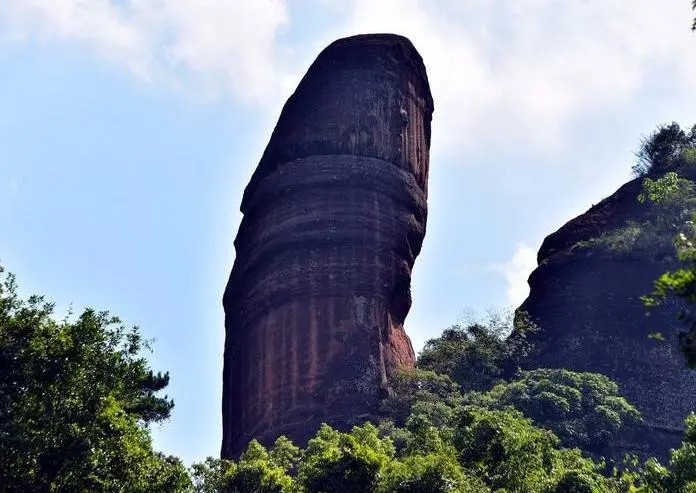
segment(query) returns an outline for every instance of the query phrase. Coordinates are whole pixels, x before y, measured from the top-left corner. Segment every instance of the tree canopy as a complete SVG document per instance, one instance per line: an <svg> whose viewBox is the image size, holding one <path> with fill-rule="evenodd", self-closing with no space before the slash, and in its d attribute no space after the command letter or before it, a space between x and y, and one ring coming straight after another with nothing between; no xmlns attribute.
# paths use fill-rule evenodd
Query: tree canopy
<svg viewBox="0 0 696 493"><path fill-rule="evenodd" d="M642 139L639 149L636 153L636 162L632 168L635 176L644 176L652 174L658 174L675 169L696 150L696 125L687 131L683 130L677 122L672 123L658 126L649 136Z"/></svg>
<svg viewBox="0 0 696 493"><path fill-rule="evenodd" d="M147 346L136 327L126 329L115 316L88 309L76 318L68 317L57 321L53 316L54 306L39 295L23 299L18 296L15 278L0 269L0 437L0 483L3 491L24 493L57 491L86 492L181 492L190 484L185 468L178 459L157 453L152 448L148 424L167 418L173 406L172 401L157 394L168 385L169 375L153 372L141 353Z"/></svg>

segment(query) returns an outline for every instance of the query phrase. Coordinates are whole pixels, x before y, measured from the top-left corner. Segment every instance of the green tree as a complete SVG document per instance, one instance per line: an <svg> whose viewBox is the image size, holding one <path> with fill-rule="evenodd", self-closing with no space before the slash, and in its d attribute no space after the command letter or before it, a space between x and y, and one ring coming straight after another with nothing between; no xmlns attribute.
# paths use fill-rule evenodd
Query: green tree
<svg viewBox="0 0 696 493"><path fill-rule="evenodd" d="M673 233L680 229L674 242L678 258L682 263L682 267L664 273L655 281L653 292L649 295L642 298L648 308L661 304L668 298L675 298L684 301L686 305L680 316L687 326L679 335L679 344L690 367L696 367L696 318L692 310L696 304L696 249L695 245L696 235L696 186L693 181L681 177L675 172L669 172L654 181L647 177L643 183L643 190L638 198L640 201L652 201L662 211L662 222L667 222ZM688 155L686 160L696 162L696 157Z"/></svg>
<svg viewBox="0 0 696 493"><path fill-rule="evenodd" d="M390 439L380 437L376 427L368 423L361 427L354 427L351 433L341 433L324 424L310 441L304 452L302 461L298 467L298 478L300 483L308 493L340 493L371 492L376 490L383 470L394 459L395 449Z"/></svg>
<svg viewBox="0 0 696 493"><path fill-rule="evenodd" d="M464 397L469 403L492 409L515 408L533 421L536 426L552 430L566 448L578 447L594 454L601 455L610 440L618 436L626 424L637 423L640 419L640 414L627 400L620 395L618 385L603 375L592 373L579 373L561 369L538 369L520 372L519 377L512 382L499 384L486 393L471 393Z"/></svg>
<svg viewBox="0 0 696 493"><path fill-rule="evenodd" d="M487 484L492 491L529 493L587 491L598 492L609 492L614 490L610 480L601 475L601 465L582 457L578 450L560 449L558 439L552 432L534 427L531 421L520 413L509 409L500 411L468 406L462 413L453 442L459 453L460 462L464 469L473 473Z"/></svg>
<svg viewBox="0 0 696 493"><path fill-rule="evenodd" d="M696 126L686 133L676 122L665 125L661 125L649 136L643 139L636 155L637 160L632 169L635 176L645 176L651 174L660 174L674 169L684 163L684 151L696 148Z"/></svg>
<svg viewBox="0 0 696 493"><path fill-rule="evenodd" d="M403 427L416 406L418 413L432 415L434 419L439 419L437 424L442 425L448 422L462 403L462 396L459 390L459 386L447 376L430 371L431 370L413 369L397 371L390 380L391 391L389 396L382 401L380 410L385 417L392 420L398 426Z"/></svg>
<svg viewBox="0 0 696 493"><path fill-rule="evenodd" d="M285 437L281 435L276 441L273 447L269 451L256 440L252 440L238 462L228 460L209 457L202 463L193 464L191 471L194 488L197 493L241 493L245 492L270 493L282 493L299 491L295 479L290 475L290 471L294 469L300 459L300 449Z"/></svg>
<svg viewBox="0 0 696 493"><path fill-rule="evenodd" d="M14 277L0 269L0 452L0 483L6 492L168 492L185 491L190 484L186 470L178 459L153 452L148 424L168 417L173 405L172 401L157 395L168 384L168 374L154 374L141 352L148 347L136 327L128 329L115 317L88 309L75 319L54 320L53 305L40 296L32 296L25 300L18 296Z"/></svg>
<svg viewBox="0 0 696 493"><path fill-rule="evenodd" d="M418 368L429 370L449 377L459 385L462 392L488 390L494 385L513 375L518 367L520 360L526 356L532 347L526 339L526 334L537 329L524 312L515 317L513 312L501 314L491 313L487 320L476 322L465 326L456 325L446 329L440 337L427 341L418 359ZM516 337L506 337L514 331Z"/></svg>
<svg viewBox="0 0 696 493"><path fill-rule="evenodd" d="M642 472L642 478L643 488L637 491L648 493L691 493L696 492L696 414L692 413L686 418L684 439L679 449L672 450L668 465L664 466L654 459L648 460Z"/></svg>
<svg viewBox="0 0 696 493"><path fill-rule="evenodd" d="M256 440L252 440L231 474L227 479L226 483L222 489L222 493L244 493L253 491L259 493L284 493L292 490L294 483L293 478L287 474L286 466L289 467L282 453L280 463L260 444Z"/></svg>
<svg viewBox="0 0 696 493"><path fill-rule="evenodd" d="M411 455L401 460L395 460L387 467L383 478L377 491L381 493L485 493L491 491L482 480L467 474L459 463L454 448L450 447L451 452L443 452L415 455Z"/></svg>
<svg viewBox="0 0 696 493"><path fill-rule="evenodd" d="M679 258L685 265L681 268L663 273L655 282L653 292L642 299L648 308L662 303L669 297L675 297L684 301L688 304L680 314L680 318L686 323L687 328L679 334L679 345L686 359L687 365L692 368L696 368L696 317L693 312L696 301L696 248L694 244L694 235L687 236L682 232L675 241ZM691 222L691 226L696 221L696 217Z"/></svg>
<svg viewBox="0 0 696 493"><path fill-rule="evenodd" d="M221 493L236 471L236 464L229 460L209 457L203 462L193 464L190 470L195 493Z"/></svg>

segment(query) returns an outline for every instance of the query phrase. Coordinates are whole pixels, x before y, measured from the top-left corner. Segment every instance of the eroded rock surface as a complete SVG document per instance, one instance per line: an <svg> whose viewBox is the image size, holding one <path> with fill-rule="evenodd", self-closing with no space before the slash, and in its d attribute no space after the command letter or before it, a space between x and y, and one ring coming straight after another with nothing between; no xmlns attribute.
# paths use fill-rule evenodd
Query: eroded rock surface
<svg viewBox="0 0 696 493"><path fill-rule="evenodd" d="M684 417L696 408L696 372L687 369L684 358L678 348L676 335L683 326L676 318L681 306L672 300L660 307L652 309L648 316L640 297L651 292L654 280L662 273L678 266L672 242L673 233L650 236L652 228L644 225L655 222L657 212L654 205L638 202L642 179L638 178L622 186L617 192L566 224L545 239L538 254L538 266L529 279L530 295L520 308L528 312L542 330L531 336L537 350L526 365L530 367L566 368L571 370L603 373L618 382L622 394L637 407L645 421L621 436L621 442L614 443L608 453L620 459L626 451L645 457L651 455L666 458L670 447L676 447L682 439ZM648 336L655 333L664 334L664 343ZM626 227L638 227L632 233ZM616 231L626 231L623 236Z"/></svg>
<svg viewBox="0 0 696 493"><path fill-rule="evenodd" d="M269 143L245 191L241 207L244 216L235 242L236 258L224 296L226 334L223 381L223 457L236 457L252 437L269 444L281 433L303 443L323 421L344 429L375 415L393 370L414 365L414 353L403 323L411 305L410 288L411 270L425 234L431 115L433 106L423 61L408 39L388 34L356 36L335 41L320 54L285 105Z"/></svg>

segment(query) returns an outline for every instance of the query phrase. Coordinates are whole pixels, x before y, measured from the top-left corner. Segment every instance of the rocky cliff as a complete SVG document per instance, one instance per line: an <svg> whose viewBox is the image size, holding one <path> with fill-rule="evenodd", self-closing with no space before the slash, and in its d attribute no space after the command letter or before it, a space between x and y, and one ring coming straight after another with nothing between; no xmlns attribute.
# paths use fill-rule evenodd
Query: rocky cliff
<svg viewBox="0 0 696 493"><path fill-rule="evenodd" d="M395 368L414 365L414 354L403 324L411 305L410 290L411 270L425 234L431 115L434 108L423 61L409 40L396 35L358 35L334 42L320 54L285 105L269 143L245 191L240 209L244 215L235 241L236 257L223 300L226 332L223 380L223 457L235 457L252 437L269 444L281 433L300 443L312 435L323 421L342 429L373 416Z"/></svg>
<svg viewBox="0 0 696 493"><path fill-rule="evenodd" d="M686 368L685 361L677 346L677 334L683 327L677 318L680 307L674 300L651 310L648 316L640 297L651 292L654 280L663 272L678 265L673 244L674 235L679 225L673 214L682 207L678 204L671 209L646 201L638 202L643 178L636 178L620 188L612 195L563 226L545 239L538 253L538 266L529 277L530 295L519 309L527 311L542 330L530 336L536 347L535 353L525 364L529 367L552 367L603 373L617 382L622 392L643 414L644 422L630 431L607 452L617 458L626 452L666 457L669 449L680 443L685 415L696 408L696 373ZM660 332L666 340L648 336Z"/></svg>

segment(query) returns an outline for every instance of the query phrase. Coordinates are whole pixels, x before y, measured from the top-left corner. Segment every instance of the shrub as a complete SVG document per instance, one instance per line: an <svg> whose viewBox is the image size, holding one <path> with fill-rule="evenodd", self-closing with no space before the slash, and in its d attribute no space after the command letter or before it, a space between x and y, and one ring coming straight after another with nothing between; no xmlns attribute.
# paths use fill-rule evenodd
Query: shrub
<svg viewBox="0 0 696 493"><path fill-rule="evenodd" d="M637 161L632 169L635 176L645 176L649 174L660 173L673 169L683 162L684 156L683 151L696 148L696 125L689 132L685 132L676 122L665 125L661 125L648 137L642 139L640 147L636 154Z"/></svg>
<svg viewBox="0 0 696 493"><path fill-rule="evenodd" d="M593 373L581 373L560 369L538 369L520 372L519 378L510 382L497 385L490 391L485 393L470 393L464 397L467 402L491 409L515 408L534 421L534 425L553 431L560 439L563 445L571 448L578 447L597 455L602 454L606 445L621 432L624 425L634 423L640 420L640 413L619 394L619 386L604 375Z"/></svg>
<svg viewBox="0 0 696 493"><path fill-rule="evenodd" d="M527 333L539 330L524 312L513 313L507 312L502 314L490 313L487 319L464 325L456 325L446 329L440 337L427 341L418 359L419 368L446 375L459 384L462 391L487 390L504 379L514 375L522 359L528 355L531 346L526 337ZM507 337L513 332L515 337Z"/></svg>

